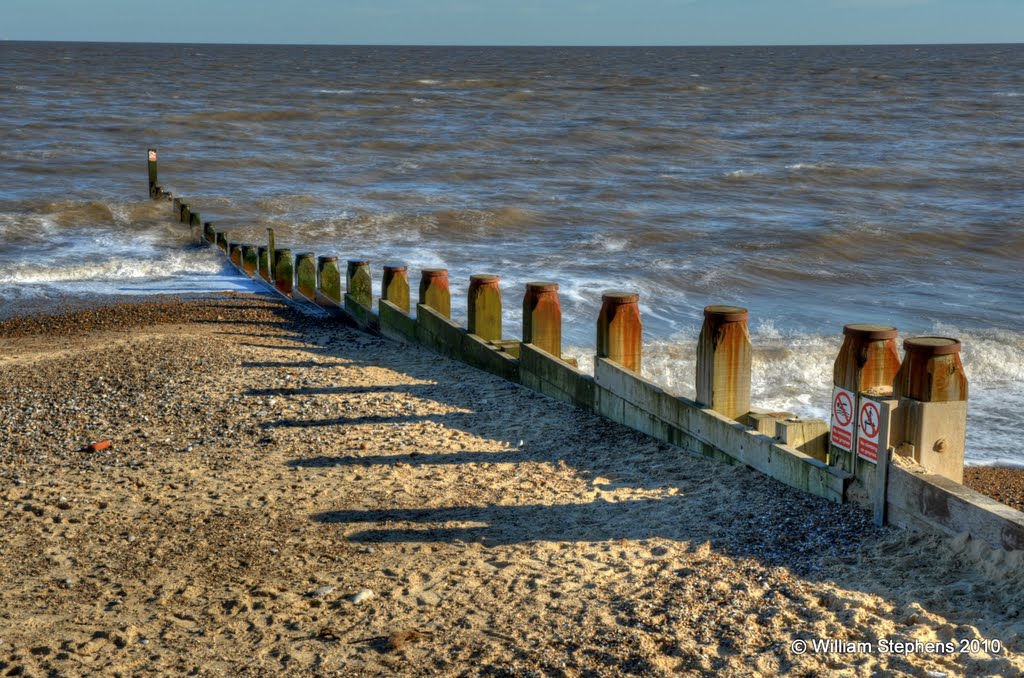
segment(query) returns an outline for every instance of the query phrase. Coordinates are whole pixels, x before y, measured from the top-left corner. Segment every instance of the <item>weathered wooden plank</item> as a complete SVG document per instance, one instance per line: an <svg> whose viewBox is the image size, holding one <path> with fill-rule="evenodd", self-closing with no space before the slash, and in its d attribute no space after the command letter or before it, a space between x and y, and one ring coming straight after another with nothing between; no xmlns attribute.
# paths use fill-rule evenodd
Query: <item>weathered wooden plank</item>
<svg viewBox="0 0 1024 678"><path fill-rule="evenodd" d="M416 341L416 331L417 325L416 320L408 315L397 305L383 298L378 301L378 317L382 334L390 338L402 341Z"/></svg>
<svg viewBox="0 0 1024 678"><path fill-rule="evenodd" d="M540 383L539 391L587 410L594 411L595 385L594 379L577 368L531 344L522 344L520 348L520 374L527 372L536 376Z"/></svg>
<svg viewBox="0 0 1024 678"><path fill-rule="evenodd" d="M684 398L669 395L660 387L610 361L599 358L595 360L595 376L600 388L608 390L673 427L685 432L730 457L787 484L837 502L842 501L844 478L822 462L793 449L778 444L771 438L750 430L734 421Z"/></svg>
<svg viewBox="0 0 1024 678"><path fill-rule="evenodd" d="M460 358L464 361L473 366L514 382L519 383L519 361L477 336L466 331L462 335L461 353Z"/></svg>
<svg viewBox="0 0 1024 678"><path fill-rule="evenodd" d="M990 546L1009 550L1024 549L1024 514L955 482L936 474L912 472L895 465L890 465L887 496L887 506L890 522L905 527L925 525L946 535L956 535L967 531L972 538L986 541Z"/></svg>

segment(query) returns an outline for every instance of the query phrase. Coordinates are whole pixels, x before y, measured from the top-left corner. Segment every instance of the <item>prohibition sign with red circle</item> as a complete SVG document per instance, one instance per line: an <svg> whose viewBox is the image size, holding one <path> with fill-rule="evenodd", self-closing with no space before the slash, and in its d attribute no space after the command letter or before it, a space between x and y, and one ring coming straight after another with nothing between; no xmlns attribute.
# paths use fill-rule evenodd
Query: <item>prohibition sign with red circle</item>
<svg viewBox="0 0 1024 678"><path fill-rule="evenodd" d="M852 400L848 393L840 391L835 397L833 405L833 414L838 424L843 427L848 426L851 422L853 417L854 409Z"/></svg>
<svg viewBox="0 0 1024 678"><path fill-rule="evenodd" d="M878 431L880 416L877 405L869 401L864 403L860 415L860 425L861 429L868 438L874 438L878 435Z"/></svg>

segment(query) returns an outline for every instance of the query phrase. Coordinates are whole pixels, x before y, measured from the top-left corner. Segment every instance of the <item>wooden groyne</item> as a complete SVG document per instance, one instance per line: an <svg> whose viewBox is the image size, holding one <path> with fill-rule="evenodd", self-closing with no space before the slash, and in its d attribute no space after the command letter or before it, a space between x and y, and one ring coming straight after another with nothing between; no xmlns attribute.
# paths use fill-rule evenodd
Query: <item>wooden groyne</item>
<svg viewBox="0 0 1024 678"><path fill-rule="evenodd" d="M174 217L191 229L195 238L222 250L236 268L311 314L328 315L397 341L415 343L642 432L687 451L734 464L744 464L786 484L838 503L851 502L872 510L877 524L889 523L952 535L964 533L1002 549L1024 549L1024 514L962 485L968 386L959 355L960 341L943 337L909 337L903 341L904 357L899 356L896 327L870 324L846 324L842 344L834 364L831 423L751 406L752 347L748 330L749 310L737 306L707 305L698 341L694 400L675 395L642 376L642 324L638 294L627 291L605 292L596 325L596 351L593 376L579 370L575 361L562 355L561 310L556 281L529 282L522 292L522 339L502 336L503 300L499 274L471 275L465 300L469 324L465 329L451 320L452 291L447 269L420 270L417 303L412 304L408 266L386 263L381 270L381 297L373 301L372 262L361 258L348 259L343 282L339 258L281 248L268 228L266 244L236 242L183 199L173 196L157 183L156 150L149 149L150 197L171 202Z"/></svg>

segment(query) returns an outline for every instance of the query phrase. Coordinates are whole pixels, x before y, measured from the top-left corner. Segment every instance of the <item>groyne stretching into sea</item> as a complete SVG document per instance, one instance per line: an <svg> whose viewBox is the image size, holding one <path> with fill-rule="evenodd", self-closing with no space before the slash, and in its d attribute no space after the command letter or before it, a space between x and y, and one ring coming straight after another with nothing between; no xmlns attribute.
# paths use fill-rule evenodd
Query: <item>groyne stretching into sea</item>
<svg viewBox="0 0 1024 678"><path fill-rule="evenodd" d="M204 221L198 208L159 185L157 151L148 149L149 197L171 203L174 217L191 229L194 239L219 248L240 272L274 290L306 313L337 319L397 341L411 342L607 418L688 451L729 463L746 465L788 485L838 503L850 502L872 510L876 525L892 524L981 540L996 548L1024 550L1024 514L962 485L968 387L960 357L960 341L947 337L907 337L900 358L895 327L861 323L847 324L834 366L831 423L757 408L750 403L752 350L748 329L749 310L737 306L707 305L697 344L695 400L677 396L641 376L642 328L638 294L628 291L606 291L597 320L593 377L579 370L574 359L562 355L561 316L557 282L527 282L522 299L522 340L510 339L502 335L502 293L499 274L471 275L466 298L468 321L465 329L450 319L452 298L447 269L420 270L417 303L412 303L409 269L402 263L383 264L381 294L374 309L370 260L347 259L343 274L339 256L293 251L276 243L271 227L265 244L235 241L212 221Z"/></svg>

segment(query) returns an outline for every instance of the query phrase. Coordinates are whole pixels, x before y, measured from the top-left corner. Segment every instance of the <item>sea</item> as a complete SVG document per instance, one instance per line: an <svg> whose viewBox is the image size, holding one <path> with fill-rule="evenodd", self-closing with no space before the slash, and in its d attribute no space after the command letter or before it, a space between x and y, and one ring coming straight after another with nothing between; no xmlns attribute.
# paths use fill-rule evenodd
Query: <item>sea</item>
<svg viewBox="0 0 1024 678"><path fill-rule="evenodd" d="M660 48L277 46L1 42L0 47L0 318L132 295L256 289L226 266L219 253L195 246L165 204L147 198L146 149L159 150L159 183L239 240L263 242L267 226L275 228L279 246L372 261L378 292L380 264L406 262L415 287L419 267L446 267L450 271L455 319L464 320L469 275L488 272L502 276L506 336L519 335L522 291L529 280L559 282L565 351L589 363L602 291L627 290L641 293L645 375L682 395L693 395L696 339L706 304L748 307L754 352L753 404L806 416L829 417L832 367L846 322L896 325L902 334L958 337L970 385L967 463L1024 465L1024 276L1024 45Z"/></svg>

